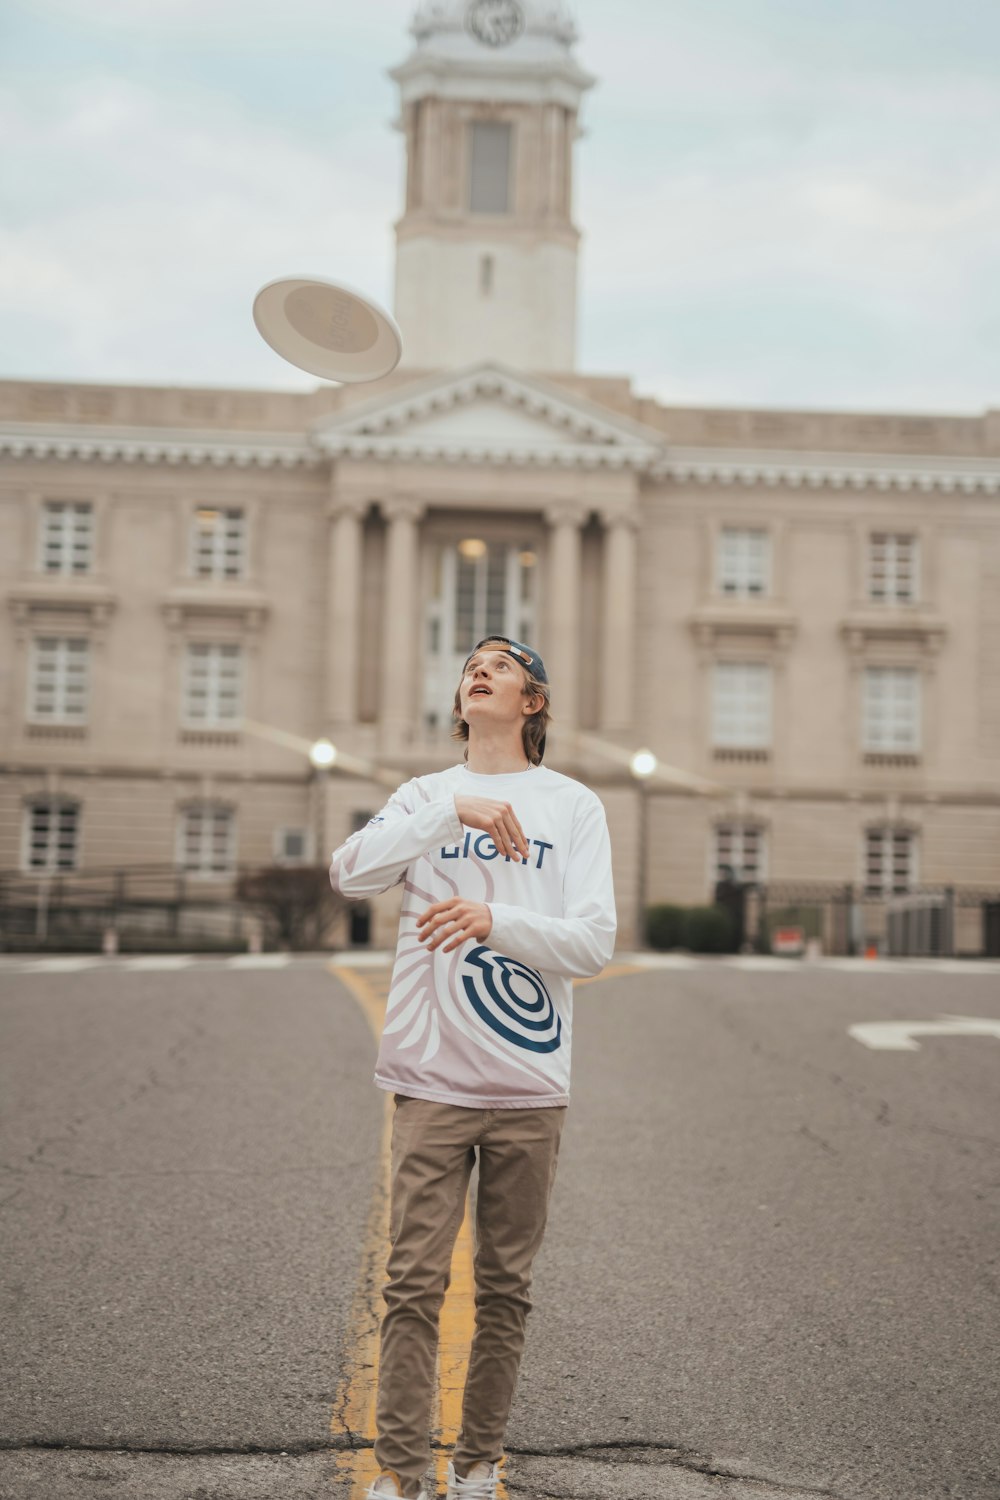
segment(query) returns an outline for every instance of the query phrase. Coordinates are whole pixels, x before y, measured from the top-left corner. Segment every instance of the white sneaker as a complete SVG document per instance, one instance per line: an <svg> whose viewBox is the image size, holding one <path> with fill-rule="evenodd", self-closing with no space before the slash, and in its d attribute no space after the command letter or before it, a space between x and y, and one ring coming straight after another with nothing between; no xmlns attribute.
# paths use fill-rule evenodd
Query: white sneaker
<svg viewBox="0 0 1000 1500"><path fill-rule="evenodd" d="M400 1482L397 1475L392 1471L382 1471L365 1493L366 1500L402 1500L402 1491ZM426 1489L421 1489L416 1500L429 1500Z"/></svg>
<svg viewBox="0 0 1000 1500"><path fill-rule="evenodd" d="M497 1487L499 1476L499 1462L491 1464L485 1461L474 1464L464 1479L457 1476L452 1462L449 1460L447 1474L447 1500L497 1500Z"/></svg>

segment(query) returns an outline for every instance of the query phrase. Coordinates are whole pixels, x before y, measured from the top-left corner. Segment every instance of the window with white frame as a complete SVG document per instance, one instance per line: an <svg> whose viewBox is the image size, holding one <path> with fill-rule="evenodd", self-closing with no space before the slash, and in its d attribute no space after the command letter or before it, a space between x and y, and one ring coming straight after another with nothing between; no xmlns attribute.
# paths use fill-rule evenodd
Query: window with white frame
<svg viewBox="0 0 1000 1500"><path fill-rule="evenodd" d="M211 803L190 804L181 810L178 834L178 862L186 872L203 877L221 877L230 875L235 868L236 838L236 823L234 810L223 805Z"/></svg>
<svg viewBox="0 0 1000 1500"><path fill-rule="evenodd" d="M724 879L728 870L736 880L748 883L763 880L765 873L765 835L763 827L756 824L736 821L716 825L714 832L714 856L713 883Z"/></svg>
<svg viewBox="0 0 1000 1500"><path fill-rule="evenodd" d="M873 754L917 755L921 748L921 682L919 670L914 667L867 667L864 672L863 687L863 752Z"/></svg>
<svg viewBox="0 0 1000 1500"><path fill-rule="evenodd" d="M868 598L871 602L894 604L912 604L918 599L918 538L911 533L875 532L869 536L868 563Z"/></svg>
<svg viewBox="0 0 1000 1500"><path fill-rule="evenodd" d="M201 507L194 513L191 536L191 571L197 577L221 580L243 578L246 574L246 547L247 531L245 511L241 508L221 508Z"/></svg>
<svg viewBox="0 0 1000 1500"><path fill-rule="evenodd" d="M84 637L41 636L33 639L30 659L28 716L31 722L59 725L82 725L87 722L89 683L89 640Z"/></svg>
<svg viewBox="0 0 1000 1500"><path fill-rule="evenodd" d="M24 807L22 867L25 871L42 873L74 870L78 867L80 816L80 804L56 798L35 799Z"/></svg>
<svg viewBox="0 0 1000 1500"><path fill-rule="evenodd" d="M718 538L716 575L718 591L726 596L746 598L764 596L771 592L771 537L765 529L722 528Z"/></svg>
<svg viewBox="0 0 1000 1500"><path fill-rule="evenodd" d="M917 879L916 860L917 848L915 835L911 830L888 827L868 828L865 833L865 894L887 897L894 894L902 894L912 889Z"/></svg>
<svg viewBox="0 0 1000 1500"><path fill-rule="evenodd" d="M772 669L769 663L737 662L720 662L715 664L713 673L712 742L716 749L768 749L772 739Z"/></svg>
<svg viewBox="0 0 1000 1500"><path fill-rule="evenodd" d="M48 574L72 575L90 573L93 566L94 522L93 506L90 502L48 501L43 505L41 536L41 570Z"/></svg>
<svg viewBox="0 0 1000 1500"><path fill-rule="evenodd" d="M512 127L509 123L493 121L475 121L471 123L469 206L473 213L503 214L509 212L511 163Z"/></svg>
<svg viewBox="0 0 1000 1500"><path fill-rule="evenodd" d="M189 642L186 649L183 694L183 723L186 728L237 728L243 715L243 651L239 643L219 643Z"/></svg>

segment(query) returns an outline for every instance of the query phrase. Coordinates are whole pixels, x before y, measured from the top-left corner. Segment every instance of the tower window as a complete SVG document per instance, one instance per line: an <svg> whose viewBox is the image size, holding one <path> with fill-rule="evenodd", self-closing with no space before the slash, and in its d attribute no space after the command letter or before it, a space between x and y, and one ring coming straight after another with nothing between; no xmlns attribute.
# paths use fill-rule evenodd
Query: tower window
<svg viewBox="0 0 1000 1500"><path fill-rule="evenodd" d="M507 213L509 209L511 138L512 128L510 124L487 121L474 121L471 126L470 210L475 213Z"/></svg>
<svg viewBox="0 0 1000 1500"><path fill-rule="evenodd" d="M494 259L492 255L486 254L481 257L480 264L480 291L482 295L489 295L493 289Z"/></svg>

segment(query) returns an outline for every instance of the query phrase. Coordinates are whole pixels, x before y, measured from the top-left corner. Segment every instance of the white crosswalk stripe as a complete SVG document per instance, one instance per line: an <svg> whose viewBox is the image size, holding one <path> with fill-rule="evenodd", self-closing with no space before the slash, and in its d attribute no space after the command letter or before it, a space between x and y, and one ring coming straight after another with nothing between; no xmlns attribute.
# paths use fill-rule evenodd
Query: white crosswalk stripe
<svg viewBox="0 0 1000 1500"><path fill-rule="evenodd" d="M225 961L225 967L230 969L251 970L257 969L264 970L274 970L287 967L291 960L291 955L287 953L267 954L242 954L233 956Z"/></svg>
<svg viewBox="0 0 1000 1500"><path fill-rule="evenodd" d="M46 974L78 972L99 966L102 962L102 958L80 955L72 956L35 959L30 962L22 962L20 972Z"/></svg>
<svg viewBox="0 0 1000 1500"><path fill-rule="evenodd" d="M174 971L187 968L196 961L192 955L152 955L123 960L120 966L128 971L137 972Z"/></svg>
<svg viewBox="0 0 1000 1500"><path fill-rule="evenodd" d="M724 967L751 972L755 971L766 972L800 972L801 966L794 960L760 955L731 956L722 960Z"/></svg>

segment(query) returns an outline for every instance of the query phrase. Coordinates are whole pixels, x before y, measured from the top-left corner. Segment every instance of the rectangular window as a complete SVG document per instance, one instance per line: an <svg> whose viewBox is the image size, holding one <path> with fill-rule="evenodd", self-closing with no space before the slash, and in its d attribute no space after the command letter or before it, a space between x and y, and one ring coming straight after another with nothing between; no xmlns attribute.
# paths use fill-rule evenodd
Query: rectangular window
<svg viewBox="0 0 1000 1500"><path fill-rule="evenodd" d="M918 563L918 543L916 535L884 532L871 533L869 540L868 569L868 597L871 602L894 604L910 604L916 602L918 595L917 567Z"/></svg>
<svg viewBox="0 0 1000 1500"><path fill-rule="evenodd" d="M891 828L871 828L865 832L865 894L884 897L905 893L913 888L916 882L916 837L911 831Z"/></svg>
<svg viewBox="0 0 1000 1500"><path fill-rule="evenodd" d="M471 126L470 210L475 213L503 214L509 212L511 142L512 128L510 124L490 121L474 121Z"/></svg>
<svg viewBox="0 0 1000 1500"><path fill-rule="evenodd" d="M89 640L77 637L38 637L33 642L29 683L29 720L34 723L81 725L87 722L89 671Z"/></svg>
<svg viewBox="0 0 1000 1500"><path fill-rule="evenodd" d="M188 643L186 655L183 700L183 719L186 728L233 728L238 726L243 714L243 662L241 645L234 643Z"/></svg>
<svg viewBox="0 0 1000 1500"><path fill-rule="evenodd" d="M300 865L308 862L311 855L311 842L307 830L301 829L282 828L277 831L276 844L276 857L278 862L284 865Z"/></svg>
<svg viewBox="0 0 1000 1500"><path fill-rule="evenodd" d="M865 753L907 755L919 754L921 746L921 685L919 669L906 667L868 667L864 671L863 732L863 749Z"/></svg>
<svg viewBox="0 0 1000 1500"><path fill-rule="evenodd" d="M770 748L772 737L772 669L767 663L715 663L713 679L712 743L715 748L762 749Z"/></svg>
<svg viewBox="0 0 1000 1500"><path fill-rule="evenodd" d="M759 825L739 823L719 824L715 830L715 839L713 881L717 882L725 877L726 870L731 871L734 878L743 882L754 882L764 878L764 830Z"/></svg>
<svg viewBox="0 0 1000 1500"><path fill-rule="evenodd" d="M88 502L50 501L45 503L43 511L41 543L41 568L44 573L68 575L90 573L93 565L94 518L92 505Z"/></svg>
<svg viewBox="0 0 1000 1500"><path fill-rule="evenodd" d="M194 576L221 580L241 578L246 575L246 515L242 508L217 509L205 507L196 510L192 524L191 547L191 569Z"/></svg>
<svg viewBox="0 0 1000 1500"><path fill-rule="evenodd" d="M29 803L25 809L23 868L31 872L53 872L75 870L78 864L78 842L80 822L80 804L49 799Z"/></svg>
<svg viewBox="0 0 1000 1500"><path fill-rule="evenodd" d="M717 559L717 584L719 592L730 597L760 597L770 594L771 553L770 533L762 529L746 529L724 528L719 535Z"/></svg>
<svg viewBox="0 0 1000 1500"><path fill-rule="evenodd" d="M179 863L189 873L205 877L218 877L230 875L235 867L235 816L232 809L213 804L195 804L182 810L179 832Z"/></svg>

